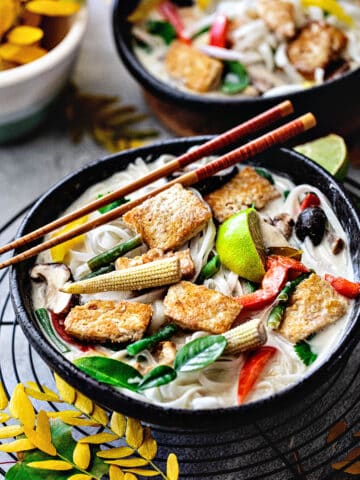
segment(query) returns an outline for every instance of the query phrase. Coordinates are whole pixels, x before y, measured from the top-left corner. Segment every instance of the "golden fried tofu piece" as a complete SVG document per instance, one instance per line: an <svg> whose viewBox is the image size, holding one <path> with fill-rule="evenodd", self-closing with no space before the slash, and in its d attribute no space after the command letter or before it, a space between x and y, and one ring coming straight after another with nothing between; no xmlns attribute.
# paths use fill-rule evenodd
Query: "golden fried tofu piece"
<svg viewBox="0 0 360 480"><path fill-rule="evenodd" d="M251 167L246 167L228 182L223 186L207 195L205 199L209 204L217 220L222 222L235 213L254 204L256 209L260 210L271 200L280 196L280 192L266 179L260 175Z"/></svg>
<svg viewBox="0 0 360 480"><path fill-rule="evenodd" d="M195 273L195 267L192 259L190 253L189 249L184 250L175 252L170 252L164 253L164 251L158 248L154 248L149 250L141 256L137 256L133 258L124 257L120 257L116 260L115 265L117 270L125 269L162 259L167 258L175 257L179 259L180 267L182 278L192 278Z"/></svg>
<svg viewBox="0 0 360 480"><path fill-rule="evenodd" d="M211 213L203 201L198 198L195 194L187 190L181 184L176 184L171 187L146 201L131 210L124 215L123 219L127 225L141 235L144 242L151 248L159 248L166 251L179 247L202 230L211 217Z"/></svg>
<svg viewBox="0 0 360 480"><path fill-rule="evenodd" d="M257 9L259 15L271 31L275 32L276 36L281 39L288 39L293 37L296 31L295 14L294 5L288 1L278 0L258 0Z"/></svg>
<svg viewBox="0 0 360 480"><path fill-rule="evenodd" d="M152 314L152 308L150 305L125 301L113 302L115 301L93 300L81 306L77 306L72 309L65 319L65 329L67 333L77 338L90 342L100 342L98 343L111 342L122 343L141 339L150 322Z"/></svg>
<svg viewBox="0 0 360 480"><path fill-rule="evenodd" d="M347 45L347 38L343 32L334 26L321 22L311 22L304 27L299 34L288 46L287 52L290 62L294 65L296 69L306 77L310 79L314 79L314 73L316 68L320 68L324 69L333 61L337 60Z"/></svg>
<svg viewBox="0 0 360 480"><path fill-rule="evenodd" d="M346 313L348 306L348 301L334 290L329 283L316 274L312 274L310 277L301 282L290 299L290 304L286 309L284 319L278 332L294 344L321 330L328 325L334 322L340 318Z"/></svg>
<svg viewBox="0 0 360 480"><path fill-rule="evenodd" d="M191 90L198 92L206 92L216 89L220 82L223 70L223 64L218 60L210 57L198 50L181 42L175 40L170 47L166 56L165 64L168 74L172 77L182 82L184 86Z"/></svg>
<svg viewBox="0 0 360 480"><path fill-rule="evenodd" d="M165 315L172 319L173 322L185 329L194 331L201 330L216 334L220 334L229 330L232 324L240 313L242 306L232 298L210 289L204 286L199 286L189 282L183 281L170 287L164 301L164 309Z"/></svg>

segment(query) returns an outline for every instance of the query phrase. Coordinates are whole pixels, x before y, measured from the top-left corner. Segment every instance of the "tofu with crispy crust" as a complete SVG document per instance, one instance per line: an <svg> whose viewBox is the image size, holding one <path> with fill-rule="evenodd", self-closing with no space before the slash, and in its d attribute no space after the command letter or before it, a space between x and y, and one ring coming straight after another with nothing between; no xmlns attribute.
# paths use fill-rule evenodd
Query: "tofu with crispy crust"
<svg viewBox="0 0 360 480"><path fill-rule="evenodd" d="M286 39L291 38L295 35L296 29L294 5L290 2L283 0L259 0L257 7L258 14L264 21L270 30L274 31L277 37L281 39Z"/></svg>
<svg viewBox="0 0 360 480"><path fill-rule="evenodd" d="M181 327L185 329L194 331L201 330L216 334L220 334L229 330L242 309L241 305L233 299L207 287L195 285L190 282L183 281L170 287L164 301L164 311L166 316Z"/></svg>
<svg viewBox="0 0 360 480"><path fill-rule="evenodd" d="M258 211L261 209L270 201L280 196L280 192L266 179L260 175L251 167L245 167L227 183L220 188L208 194L205 198L213 211L215 218L220 222L222 222L232 215L245 208L249 208L253 203Z"/></svg>
<svg viewBox="0 0 360 480"><path fill-rule="evenodd" d="M150 305L132 302L122 301L117 302L100 300L92 300L83 305L74 307L67 316L65 320L65 330L70 335L84 341L102 343L107 342L122 343L141 339L149 324L152 316L152 308Z"/></svg>
<svg viewBox="0 0 360 480"><path fill-rule="evenodd" d="M312 274L310 277L301 282L290 299L290 304L286 309L284 318L279 330L279 333L293 343L304 340L311 335L321 330L328 325L333 323L339 319L346 313L348 306L348 301L334 290L329 283L316 274Z"/></svg>
<svg viewBox="0 0 360 480"><path fill-rule="evenodd" d="M170 47L166 56L165 64L168 74L172 77L182 82L184 86L191 90L199 92L206 92L216 89L220 82L224 65L218 60L210 57L193 47L178 41L174 41Z"/></svg>
<svg viewBox="0 0 360 480"><path fill-rule="evenodd" d="M347 38L342 31L334 26L321 22L311 22L302 29L297 37L289 44L287 52L290 61L300 73L310 79L314 79L314 73L317 68L325 69L330 63L338 59L345 48L347 44Z"/></svg>
<svg viewBox="0 0 360 480"><path fill-rule="evenodd" d="M175 257L179 259L181 274L182 278L186 278L188 279L193 277L195 273L195 267L192 259L190 253L189 249L184 250L175 252L170 252L164 253L164 251L158 248L154 248L149 250L141 256L137 256L133 258L124 257L120 257L116 260L115 264L115 268L118 270L134 267L140 265L162 259L167 258Z"/></svg>
<svg viewBox="0 0 360 480"><path fill-rule="evenodd" d="M179 247L202 230L210 219L212 215L205 203L193 193L179 184L176 184L155 196L147 200L140 205L127 212L123 217L124 222L132 229L141 235L144 242L151 248L159 248L166 251Z"/></svg>

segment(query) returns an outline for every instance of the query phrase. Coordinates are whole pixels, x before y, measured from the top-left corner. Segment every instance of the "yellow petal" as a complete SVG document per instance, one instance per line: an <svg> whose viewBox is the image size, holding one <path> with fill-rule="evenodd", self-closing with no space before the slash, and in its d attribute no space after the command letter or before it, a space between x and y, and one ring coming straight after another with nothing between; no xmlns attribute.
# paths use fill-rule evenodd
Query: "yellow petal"
<svg viewBox="0 0 360 480"><path fill-rule="evenodd" d="M100 434L96 434L81 438L79 441L79 443L100 444L114 441L115 440L119 438L115 435L108 433L98 433Z"/></svg>
<svg viewBox="0 0 360 480"><path fill-rule="evenodd" d="M50 424L49 419L45 411L44 410L40 410L37 417L37 422L36 433L40 436L42 437L45 442L51 443L52 440L51 435Z"/></svg>
<svg viewBox="0 0 360 480"><path fill-rule="evenodd" d="M123 437L125 433L126 429L126 417L118 412L114 412L111 417L110 426L111 430L116 433L119 437Z"/></svg>
<svg viewBox="0 0 360 480"><path fill-rule="evenodd" d="M126 472L136 474L142 476L148 477L152 477L161 475L160 473L154 470L144 469L139 468L136 468L132 469L126 469Z"/></svg>
<svg viewBox="0 0 360 480"><path fill-rule="evenodd" d="M38 461L27 463L27 466L31 468L44 469L48 470L61 471L65 471L73 469L73 465L72 465L65 461L59 460L47 460L43 461Z"/></svg>
<svg viewBox="0 0 360 480"><path fill-rule="evenodd" d="M167 462L167 473L166 473L168 480L178 480L179 474L179 467L177 458L175 454L171 453L168 457Z"/></svg>
<svg viewBox="0 0 360 480"><path fill-rule="evenodd" d="M124 480L137 480L137 478L134 474L130 473L126 472L128 473L125 473Z"/></svg>
<svg viewBox="0 0 360 480"><path fill-rule="evenodd" d="M13 44L20 45L31 45L38 42L42 39L44 35L43 31L39 28L35 27L22 25L14 28L10 31L7 37L8 41Z"/></svg>
<svg viewBox="0 0 360 480"><path fill-rule="evenodd" d="M118 466L110 465L109 472L109 476L110 480L124 480L125 475Z"/></svg>
<svg viewBox="0 0 360 480"><path fill-rule="evenodd" d="M87 469L90 463L91 457L91 453L89 445L85 443L77 443L73 453L73 460L74 462L80 469L85 470Z"/></svg>
<svg viewBox="0 0 360 480"><path fill-rule="evenodd" d="M9 408L11 413L14 418L20 419L21 423L29 428L33 428L35 423L35 413L34 408L31 402L25 392L23 384L18 384L15 388L12 396L10 401Z"/></svg>
<svg viewBox="0 0 360 480"><path fill-rule="evenodd" d="M8 421L11 417L11 416L5 413L0 413L0 423L4 423Z"/></svg>
<svg viewBox="0 0 360 480"><path fill-rule="evenodd" d="M101 458L112 459L116 459L130 456L130 455L134 454L134 449L133 449L129 447L119 447L115 448L104 450L97 452L97 456Z"/></svg>
<svg viewBox="0 0 360 480"><path fill-rule="evenodd" d="M108 416L105 410L102 409L102 408L95 404L95 407L91 415L92 419L93 419L99 423L104 426L106 426L108 422Z"/></svg>
<svg viewBox="0 0 360 480"><path fill-rule="evenodd" d="M63 411L53 412L47 412L47 416L50 418L57 418L64 419L80 417L82 414L81 412L74 410L61 410Z"/></svg>
<svg viewBox="0 0 360 480"><path fill-rule="evenodd" d="M56 456L56 450L54 446L51 442L48 441L48 435L45 435L45 438L40 434L36 431L28 428L24 425L24 432L29 441L35 445L38 449L52 456Z"/></svg>
<svg viewBox="0 0 360 480"><path fill-rule="evenodd" d="M87 415L91 414L94 408L94 403L87 397L80 392L77 391L76 394L75 407Z"/></svg>
<svg viewBox="0 0 360 480"><path fill-rule="evenodd" d="M45 55L48 51L38 46L32 45L24 45L20 46L9 43L5 43L0 46L0 58L7 61L16 63L21 64L26 64L38 59Z"/></svg>
<svg viewBox="0 0 360 480"><path fill-rule="evenodd" d="M0 445L0 451L1 451L9 453L16 453L31 450L35 448L37 448L27 439L20 439L12 442Z"/></svg>
<svg viewBox="0 0 360 480"><path fill-rule="evenodd" d="M23 433L24 431L23 427L20 425L9 425L11 426L0 427L0 439L10 438L15 437Z"/></svg>
<svg viewBox="0 0 360 480"><path fill-rule="evenodd" d="M27 387L25 387L25 393L29 396L38 400L50 402L59 402L60 400L58 396L57 395L53 395L35 390Z"/></svg>
<svg viewBox="0 0 360 480"><path fill-rule="evenodd" d="M0 3L0 41L4 34L14 23L16 19L17 15L17 3L13 0L1 0Z"/></svg>
<svg viewBox="0 0 360 480"><path fill-rule="evenodd" d="M49 0L36 0L27 2L25 8L31 12L47 16L69 16L75 14L80 8L80 4L76 2L72 1L58 0L59 1Z"/></svg>
<svg viewBox="0 0 360 480"><path fill-rule="evenodd" d="M144 441L140 448L138 450L139 454L144 458L150 460L154 459L157 453L157 442L151 436L151 432L149 427L144 428Z"/></svg>
<svg viewBox="0 0 360 480"><path fill-rule="evenodd" d="M88 480L93 478L92 476L84 474L76 474L71 476L66 480Z"/></svg>
<svg viewBox="0 0 360 480"><path fill-rule="evenodd" d="M79 418L70 417L66 417L61 420L68 425L72 426L85 427L99 427L100 425L99 423L92 421L94 420Z"/></svg>
<svg viewBox="0 0 360 480"><path fill-rule="evenodd" d="M143 428L139 420L135 419L129 417L127 421L126 434L126 441L128 445L134 448L138 448L142 445L143 441Z"/></svg>
<svg viewBox="0 0 360 480"><path fill-rule="evenodd" d="M39 386L37 382L32 381L28 381L27 380L26 385L33 390L35 390L38 392L43 392L47 394L51 395L55 397L58 397L57 393L45 385L43 385Z"/></svg>
<svg viewBox="0 0 360 480"><path fill-rule="evenodd" d="M132 458L128 459L124 458L125 459L115 459L104 462L106 463L124 467L134 467L143 466L147 465L150 462L146 460L141 458Z"/></svg>
<svg viewBox="0 0 360 480"><path fill-rule="evenodd" d="M7 396L4 388L2 382L0 382L0 410L4 410L7 407L8 403L8 398ZM1 14L0 17L1 19Z"/></svg>
<svg viewBox="0 0 360 480"><path fill-rule="evenodd" d="M56 384L56 385L60 394L60 395L65 402L69 404L73 404L75 402L76 394L76 390L55 373L54 376Z"/></svg>

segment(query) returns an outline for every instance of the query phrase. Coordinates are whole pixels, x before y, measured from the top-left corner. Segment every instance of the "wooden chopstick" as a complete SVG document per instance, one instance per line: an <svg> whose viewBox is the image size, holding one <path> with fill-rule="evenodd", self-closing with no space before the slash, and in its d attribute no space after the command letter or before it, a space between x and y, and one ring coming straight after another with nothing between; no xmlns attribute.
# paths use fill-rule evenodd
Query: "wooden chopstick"
<svg viewBox="0 0 360 480"><path fill-rule="evenodd" d="M157 180L171 174L176 171L181 169L205 156L212 154L224 147L249 135L259 131L293 112L293 107L291 101L285 101L224 133L190 151L185 153L167 164L151 172L147 175L100 198L92 202L87 205L49 223L32 232L1 247L0 248L0 254L4 253L14 248L23 246L43 236L48 233L65 225L104 206L139 189L144 187Z"/></svg>
<svg viewBox="0 0 360 480"><path fill-rule="evenodd" d="M155 189L151 192L112 210L95 219L90 221L63 234L48 240L1 263L0 264L0 269L17 263L34 256L49 248L64 242L74 237L85 233L94 228L118 218L131 209L175 184L180 183L185 186L189 186L211 176L220 171L236 164L265 151L274 146L284 142L302 133L316 125L316 120L313 114L308 113L234 150L191 172L186 173L174 180L162 186Z"/></svg>

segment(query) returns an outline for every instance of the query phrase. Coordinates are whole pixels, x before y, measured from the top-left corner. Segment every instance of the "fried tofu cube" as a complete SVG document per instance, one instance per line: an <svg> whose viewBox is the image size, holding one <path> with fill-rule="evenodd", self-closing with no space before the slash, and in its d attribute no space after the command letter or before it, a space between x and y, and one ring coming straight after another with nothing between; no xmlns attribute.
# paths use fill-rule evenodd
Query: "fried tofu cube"
<svg viewBox="0 0 360 480"><path fill-rule="evenodd" d="M296 30L295 13L294 5L290 2L282 0L259 0L257 7L258 14L264 21L270 30L274 31L276 35L279 39L285 39L292 38L295 34Z"/></svg>
<svg viewBox="0 0 360 480"><path fill-rule="evenodd" d="M181 184L176 184L152 198L148 199L140 205L127 212L123 217L124 222L132 229L141 235L144 242L151 248L159 248L165 251L171 250L181 246L188 240L197 235L205 226L212 216L206 204L193 193L187 190Z"/></svg>
<svg viewBox="0 0 360 480"><path fill-rule="evenodd" d="M332 62L338 59L345 48L347 44L347 38L342 31L334 26L321 22L311 22L304 27L296 38L289 44L287 52L290 61L300 73L302 73L306 78L313 79L315 70L318 68L324 69Z"/></svg>
<svg viewBox="0 0 360 480"><path fill-rule="evenodd" d="M218 60L210 57L198 50L181 42L174 41L169 49L166 57L165 64L168 74L172 77L182 82L184 86L191 90L198 92L206 92L216 89L220 82L223 70L223 64Z"/></svg>
<svg viewBox="0 0 360 480"><path fill-rule="evenodd" d="M149 324L152 316L152 308L150 305L133 302L123 301L116 302L112 301L96 300L92 300L83 305L74 307L67 316L65 320L65 331L70 335L84 341L102 343L107 342L120 343L134 341L141 339Z"/></svg>
<svg viewBox="0 0 360 480"><path fill-rule="evenodd" d="M227 218L241 210L250 207L253 203L258 211L261 209L270 201L280 196L280 192L266 179L260 175L251 167L245 167L227 183L220 188L212 192L205 197L213 212L216 219L220 222L224 222Z"/></svg>
<svg viewBox="0 0 360 480"><path fill-rule="evenodd" d="M170 252L164 253L164 251L158 248L154 248L149 250L141 256L137 256L132 258L124 257L120 257L116 260L115 264L115 268L118 270L125 269L162 259L167 258L175 257L179 259L180 267L181 274L182 278L192 278L195 273L195 267L192 259L190 254L190 250L188 249L176 252Z"/></svg>
<svg viewBox="0 0 360 480"><path fill-rule="evenodd" d="M348 306L348 301L334 290L329 283L316 274L312 274L310 277L301 282L290 299L290 304L286 309L284 319L278 332L291 342L296 343L323 329L323 328L339 319L346 313Z"/></svg>
<svg viewBox="0 0 360 480"><path fill-rule="evenodd" d="M190 282L183 281L170 287L164 301L164 311L166 316L181 327L185 329L194 331L201 330L216 334L221 334L229 330L232 324L240 313L242 306L233 299L207 287L195 285Z"/></svg>

